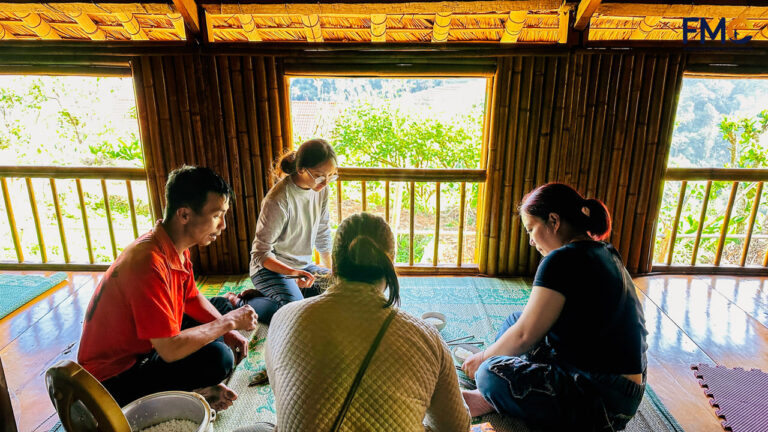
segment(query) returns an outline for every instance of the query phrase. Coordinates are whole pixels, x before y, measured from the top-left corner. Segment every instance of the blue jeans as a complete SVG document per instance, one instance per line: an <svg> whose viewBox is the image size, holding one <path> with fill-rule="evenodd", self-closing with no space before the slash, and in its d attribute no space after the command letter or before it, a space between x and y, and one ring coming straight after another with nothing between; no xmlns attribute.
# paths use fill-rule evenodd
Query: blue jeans
<svg viewBox="0 0 768 432"><path fill-rule="evenodd" d="M262 267L257 273L250 277L256 290L263 294L263 297L255 297L242 302L241 306L247 303L255 310L258 315L259 322L269 324L274 313L281 307L288 303L317 295L321 293L323 288L317 280L314 285L308 288L299 288L295 279L290 279L281 274L272 271ZM301 270L315 274L328 274L328 269L311 264Z"/></svg>
<svg viewBox="0 0 768 432"><path fill-rule="evenodd" d="M634 415L643 396L645 387L627 379L621 375L587 372L558 361L557 355L545 340L521 356L494 356L483 362L476 373L476 383L481 394L498 412L508 414L538 426L559 428L568 427L578 430L621 430ZM519 319L521 312L509 316L498 333L496 340Z"/></svg>

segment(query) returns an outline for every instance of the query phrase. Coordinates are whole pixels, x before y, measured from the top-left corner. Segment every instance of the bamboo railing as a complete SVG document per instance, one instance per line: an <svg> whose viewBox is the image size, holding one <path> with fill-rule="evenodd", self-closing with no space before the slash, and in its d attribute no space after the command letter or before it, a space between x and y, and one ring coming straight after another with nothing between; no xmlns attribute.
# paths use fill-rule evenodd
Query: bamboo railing
<svg viewBox="0 0 768 432"><path fill-rule="evenodd" d="M0 262L0 270L50 269L61 270L102 270L107 268L110 263L96 263L94 255L94 248L82 184L82 180L99 180L102 193L113 260L117 257L118 252L107 184L107 180L125 182L130 212L133 236L137 239L139 232L131 181L146 182L146 171L142 168L73 167L31 166L0 166L0 181L6 214L17 259L16 263ZM88 262L72 262L67 233L65 228L59 193L56 180L73 179L76 186L81 219L88 255ZM30 251L23 250L15 215L14 206L8 186L8 179L23 179L28 196L28 203L30 207L37 237L37 243L40 253L40 262L35 262L24 258L32 255ZM50 262L36 196L32 178L48 179L63 253L64 262Z"/></svg>
<svg viewBox="0 0 768 432"><path fill-rule="evenodd" d="M652 270L658 272L701 273L734 273L743 274L747 273L764 274L768 273L768 246L764 252L760 266L747 266L747 258L754 239L768 240L768 234L755 234L754 230L765 183L768 179L768 169L683 168L668 168L664 177L665 183L680 182L672 225L672 229L666 244L661 245L667 247L663 264L655 263ZM697 222L698 226L695 234L679 234L681 216L691 182L705 181L704 194ZM710 203L713 182L731 182L721 224L717 234L704 234L703 231ZM750 203L749 214L744 233L729 233L729 225L732 219L734 206L740 190L745 190L755 187L755 194ZM725 265L722 261L727 239L743 239L738 265ZM674 253L680 239L693 239L693 246L689 264L673 263ZM700 248L702 239L717 239L716 247L712 264L698 264ZM664 238L656 240L664 242ZM740 188L741 183L746 184Z"/></svg>
<svg viewBox="0 0 768 432"><path fill-rule="evenodd" d="M408 265L398 265L399 274L437 273L442 274L473 274L478 272L477 263L463 263L463 249L465 233L466 195L466 183L484 183L486 179L486 171L482 169L427 169L405 168L351 168L341 167L339 171L339 178L336 184L337 189L336 206L337 221L339 224L344 217L342 206L343 198L343 182L359 181L361 185L361 202L363 211L367 210L367 181L384 181L385 198L384 215L388 223L396 223L400 221L391 221L390 190L392 182L403 182L409 184L409 227L408 236L409 240ZM434 235L434 247L431 265L414 263L415 252L414 239L417 234L428 234L415 229L415 183L434 183L436 196L434 229L430 232ZM442 183L460 183L459 223L457 235L458 239L458 255L455 262L440 263L438 256L440 234L440 213L441 207L440 192Z"/></svg>

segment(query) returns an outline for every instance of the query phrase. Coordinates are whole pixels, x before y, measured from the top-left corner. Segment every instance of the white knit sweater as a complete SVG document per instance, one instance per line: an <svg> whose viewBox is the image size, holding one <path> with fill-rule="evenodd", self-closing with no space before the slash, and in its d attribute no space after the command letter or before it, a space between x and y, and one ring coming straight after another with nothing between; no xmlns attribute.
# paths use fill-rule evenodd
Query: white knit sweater
<svg viewBox="0 0 768 432"><path fill-rule="evenodd" d="M386 301L379 287L362 283L343 282L319 296L288 304L274 315L267 336L266 358L267 370L275 397L278 429L282 432L319 431L330 430L360 366L374 339L390 310L381 308ZM457 374L449 351L436 329L399 309L368 368L346 416L341 430L350 432L371 431L423 431L425 422L434 432L468 431L470 418L459 390Z"/></svg>

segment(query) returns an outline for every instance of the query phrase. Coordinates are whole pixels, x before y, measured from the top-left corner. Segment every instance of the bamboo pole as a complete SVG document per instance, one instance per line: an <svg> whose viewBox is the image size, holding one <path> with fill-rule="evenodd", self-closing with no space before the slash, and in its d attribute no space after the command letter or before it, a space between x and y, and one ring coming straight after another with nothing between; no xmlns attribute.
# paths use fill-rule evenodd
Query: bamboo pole
<svg viewBox="0 0 768 432"><path fill-rule="evenodd" d="M117 250L114 232L113 221L112 222L111 210L109 202L109 197L107 187L106 180L102 179L101 184L104 200L106 214L113 256L113 260L117 258Z"/></svg>
<svg viewBox="0 0 768 432"><path fill-rule="evenodd" d="M249 57L245 60L244 75L244 92L246 104L246 111L248 114L248 132L250 147L250 155L249 159L253 161L252 168L253 173L252 180L255 186L255 205L251 208L259 210L261 207L262 200L266 193L265 186L265 174L263 170L261 150L261 143L259 137L259 122L256 98L256 86L253 67L253 59ZM257 212L252 211L248 213L253 216L251 233L255 229Z"/></svg>
<svg viewBox="0 0 768 432"><path fill-rule="evenodd" d="M414 240L415 218L415 182L411 181L410 184L409 204L410 208L409 223L409 265L413 266L414 262Z"/></svg>
<svg viewBox="0 0 768 432"><path fill-rule="evenodd" d="M262 159L263 166L262 170L266 177L265 191L270 189L273 184L273 179L271 174L273 160L281 156L281 153L277 153L273 152L271 127L275 127L270 123L270 116L267 84L266 67L264 57L253 58L256 63L254 67L256 88L256 99L258 111L259 127L259 138L260 148L263 153Z"/></svg>
<svg viewBox="0 0 768 432"><path fill-rule="evenodd" d="M342 205L342 183L341 179L337 179L337 209L338 225L339 223L340 225L343 220Z"/></svg>
<svg viewBox="0 0 768 432"><path fill-rule="evenodd" d="M0 176L9 177L51 178L62 179L72 179L76 178L85 179L99 179L103 178L107 179L120 180L128 179L133 180L146 180L146 173L144 169L138 168L104 167L67 167L45 166L0 166Z"/></svg>
<svg viewBox="0 0 768 432"><path fill-rule="evenodd" d="M697 181L707 180L722 181L768 181L768 169L760 168L761 169L741 168L667 168L664 177L667 180L682 180Z"/></svg>
<svg viewBox="0 0 768 432"><path fill-rule="evenodd" d="M711 190L712 182L711 180L707 182L705 189L704 198L701 210L699 220L699 224L696 235L693 248L692 255L691 266L696 266L697 254L699 247L706 215L707 208Z"/></svg>
<svg viewBox="0 0 768 432"><path fill-rule="evenodd" d="M525 190L533 190L543 179L548 157L548 145L542 138L541 134L544 130L543 123L550 118L546 112L547 95L548 91L545 86L545 79L548 59L543 57L534 58L534 71L532 95L534 95L531 106L528 137L528 145L532 150L532 156L526 164L525 183ZM525 274L534 274L538 263L539 254L526 242L527 262Z"/></svg>
<svg viewBox="0 0 768 432"><path fill-rule="evenodd" d="M4 177L0 177L0 184L2 187L2 191L7 215L11 232L12 238L16 252L18 263L23 263L24 259L19 236L16 224L6 178Z"/></svg>
<svg viewBox="0 0 768 432"><path fill-rule="evenodd" d="M130 212L132 226L134 235L134 239L138 238L139 234L138 235L137 219L136 215L134 199L130 180L126 180L126 187Z"/></svg>
<svg viewBox="0 0 768 432"><path fill-rule="evenodd" d="M752 208L747 226L747 234L743 246L742 253L740 261L740 266L744 266L746 262L748 252L753 231L755 219L757 214L759 205L760 203L763 186L763 182L758 182L757 187L755 198L754 197Z"/></svg>
<svg viewBox="0 0 768 432"><path fill-rule="evenodd" d="M512 205L512 180L514 172L511 168L518 143L512 135L516 133L518 113L519 74L513 74L511 68L505 67L503 75L497 79L503 84L499 86L500 91L497 95L498 99L499 113L498 129L497 133L499 137L498 143L504 147L503 177L502 184L501 202L497 204L500 208L500 227L498 249L498 266L497 270L499 274L507 274L509 270L509 253L516 254L514 250L510 251L511 238L510 231L513 216ZM514 58L512 64L520 59ZM508 65L510 61L504 62Z"/></svg>
<svg viewBox="0 0 768 432"><path fill-rule="evenodd" d="M196 159L212 166L213 162L208 159L208 150L212 144L219 145L215 133L214 118L210 101L214 96L208 83L208 78L210 71L208 62L203 62L201 56L185 57L185 70L188 75L187 81L190 93L190 109L195 129L196 141ZM214 249L205 248L194 248L197 252L197 261L201 268L201 272L209 272L214 266Z"/></svg>
<svg viewBox="0 0 768 432"><path fill-rule="evenodd" d="M458 238L457 266L460 267L462 266L463 245L464 236L465 214L466 188L466 183L462 181L460 191L460 213L459 217Z"/></svg>
<svg viewBox="0 0 768 432"><path fill-rule="evenodd" d="M732 182L731 192L730 193L725 215L721 229L720 236L718 242L714 264L716 266L720 265L721 258L727 233L728 226L734 203L739 183L737 182Z"/></svg>
<svg viewBox="0 0 768 432"><path fill-rule="evenodd" d="M439 244L440 218L440 192L441 186L440 182L436 182L436 199L435 222L434 247L433 256L433 265L436 266L438 265Z"/></svg>
<svg viewBox="0 0 768 432"><path fill-rule="evenodd" d="M367 211L367 196L366 185L366 181L361 181L362 202L362 210L363 212Z"/></svg>
<svg viewBox="0 0 768 432"><path fill-rule="evenodd" d="M56 215L59 232L65 261L65 263L70 263L70 259L63 220L60 205L59 199L55 182L55 179L51 178L49 180L51 189L54 206Z"/></svg>
<svg viewBox="0 0 768 432"><path fill-rule="evenodd" d="M528 166L533 163L535 149L529 140L529 134L532 116L531 112L534 99L535 62L533 58L524 58L521 74L521 85L519 122L517 138L520 145L518 146L519 152L515 161L515 182L517 186L515 199L522 196L529 191L532 184L532 178L528 177L530 173ZM518 234L517 255L517 269L509 269L519 274L526 274L528 270L529 245L524 236Z"/></svg>
<svg viewBox="0 0 768 432"><path fill-rule="evenodd" d="M31 178L27 177L26 176L25 181L27 187L30 205L39 245L42 262L47 264L47 253L44 240L37 206L35 196L34 190Z"/></svg>
<svg viewBox="0 0 768 432"><path fill-rule="evenodd" d="M388 225L389 223L390 225L390 183L389 181L385 181L385 219Z"/></svg>
<svg viewBox="0 0 768 432"><path fill-rule="evenodd" d="M481 182L486 180L486 174L485 170L479 169L444 169L422 168L372 168L342 167L338 169L340 178L345 181L383 181L381 180L396 181L432 182L439 181L458 181Z"/></svg>
<svg viewBox="0 0 768 432"><path fill-rule="evenodd" d="M673 253L675 244L680 217L684 201L687 186L687 182L683 181L681 184L680 190L678 198L678 202L674 218L670 240L670 244L667 261L667 265L671 265L673 257Z"/></svg>
<svg viewBox="0 0 768 432"><path fill-rule="evenodd" d="M89 260L91 264L94 264L94 259L89 227L87 218L87 214L85 205L84 196L81 183L81 179L75 179L81 211L81 213L88 252L89 256Z"/></svg>
<svg viewBox="0 0 768 432"><path fill-rule="evenodd" d="M218 58L212 57L203 62L206 68L206 82L210 90L209 108L213 122L213 130L214 142L218 144L215 148L211 146L207 147L208 153L208 159L212 161L212 166L221 167L226 165L228 145L225 129L225 117L222 98L222 86L220 76L226 73L219 65ZM231 261L225 259L222 249L226 248L226 244L215 242L209 246L210 273L229 273L232 268ZM232 244L232 232L227 232L223 239L227 243Z"/></svg>

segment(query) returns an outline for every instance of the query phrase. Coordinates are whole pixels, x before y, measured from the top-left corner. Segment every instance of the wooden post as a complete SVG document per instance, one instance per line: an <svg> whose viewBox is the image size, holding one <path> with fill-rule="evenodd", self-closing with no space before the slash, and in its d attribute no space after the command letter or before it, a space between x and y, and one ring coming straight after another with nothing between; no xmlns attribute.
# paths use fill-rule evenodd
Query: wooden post
<svg viewBox="0 0 768 432"><path fill-rule="evenodd" d="M436 198L435 221L434 249L433 254L433 266L438 266L439 243L440 221L440 195L441 183L436 181Z"/></svg>
<svg viewBox="0 0 768 432"><path fill-rule="evenodd" d="M63 220L60 205L59 199L54 177L49 179L51 189L54 206L56 214L57 221L64 257L66 263L70 263L70 259Z"/></svg>
<svg viewBox="0 0 768 432"><path fill-rule="evenodd" d="M47 264L47 254L37 206L31 178L27 177L25 179L28 192L29 200L38 240L42 262Z"/></svg>
<svg viewBox="0 0 768 432"><path fill-rule="evenodd" d="M756 194L753 203L752 208L747 226L747 232L742 249L742 253L740 261L740 266L744 266L746 262L748 252L753 231L755 219L757 214L763 188L763 182L758 182Z"/></svg>
<svg viewBox="0 0 768 432"><path fill-rule="evenodd" d="M111 214L111 210L109 202L109 197L106 183L106 179L101 179L101 184L103 195L108 226L113 256L113 260L117 258L117 251L115 238L112 218Z"/></svg>
<svg viewBox="0 0 768 432"><path fill-rule="evenodd" d="M385 219L388 225L389 223L390 225L390 183L389 181L385 181Z"/></svg>
<svg viewBox="0 0 768 432"><path fill-rule="evenodd" d="M458 238L458 247L457 266L462 267L463 244L464 236L465 212L466 188L466 183L461 181L460 196L460 213L459 217Z"/></svg>
<svg viewBox="0 0 768 432"><path fill-rule="evenodd" d="M377 43L386 42L386 22L387 18L386 14L371 14L371 32L372 40L370 41Z"/></svg>
<svg viewBox="0 0 768 432"><path fill-rule="evenodd" d="M84 200L84 196L80 178L76 179L75 178L79 201L80 204L84 230L89 257L90 264L93 264L94 262L93 250L91 240L89 227L87 218L87 214Z"/></svg>
<svg viewBox="0 0 768 432"><path fill-rule="evenodd" d="M138 235L137 219L136 215L134 199L132 191L131 181L126 179L126 186L131 217L132 226L134 235L134 239L138 238L139 234Z"/></svg>
<svg viewBox="0 0 768 432"><path fill-rule="evenodd" d="M721 258L724 247L725 239L727 235L728 224L729 224L731 214L735 200L736 194L738 188L739 182L733 181L730 194L719 238L717 248L714 264L716 266L720 265Z"/></svg>
<svg viewBox="0 0 768 432"><path fill-rule="evenodd" d="M678 202L675 214L670 240L670 244L667 262L667 265L671 265L677 232L680 217L684 199L687 185L687 181L682 181L681 184L678 200Z"/></svg>
<svg viewBox="0 0 768 432"><path fill-rule="evenodd" d="M338 224L342 224L341 223L343 219L342 210L342 183L341 179L337 179L337 210Z"/></svg>
<svg viewBox="0 0 768 432"><path fill-rule="evenodd" d="M10 195L8 190L6 178L4 177L0 177L0 183L4 199L7 217L8 217L12 238L16 251L17 259L19 263L23 263L24 259L17 228L11 202Z"/></svg>
<svg viewBox="0 0 768 432"><path fill-rule="evenodd" d="M362 202L362 210L364 213L367 209L367 198L366 181L361 181Z"/></svg>
<svg viewBox="0 0 768 432"><path fill-rule="evenodd" d="M413 266L414 262L414 241L415 219L415 182L411 181L410 184L410 193L409 197L410 213L409 236L409 265Z"/></svg>
<svg viewBox="0 0 768 432"><path fill-rule="evenodd" d="M695 266L697 258L697 254L700 243L703 227L705 221L707 208L712 185L712 181L708 180L705 188L704 199L701 211L699 220L699 224L696 235L693 248L692 255L691 265Z"/></svg>

